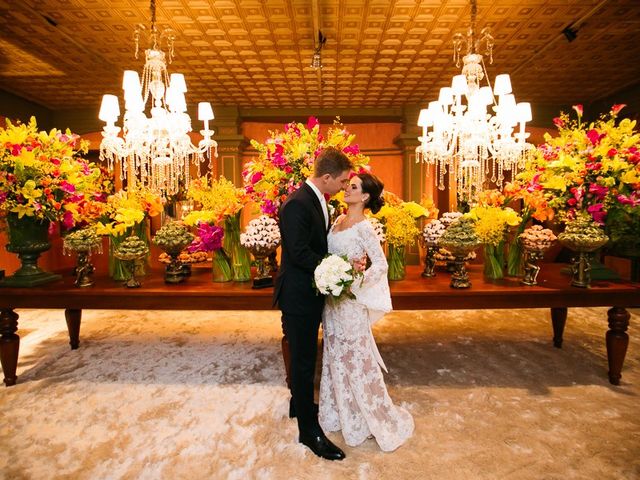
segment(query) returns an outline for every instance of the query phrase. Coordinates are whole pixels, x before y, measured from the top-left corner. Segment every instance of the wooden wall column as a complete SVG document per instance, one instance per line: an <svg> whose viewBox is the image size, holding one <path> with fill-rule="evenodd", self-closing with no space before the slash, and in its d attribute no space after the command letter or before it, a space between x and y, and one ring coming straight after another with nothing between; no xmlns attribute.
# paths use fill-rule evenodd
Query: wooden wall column
<svg viewBox="0 0 640 480"><path fill-rule="evenodd" d="M241 119L239 110L235 107L218 107L214 109L216 117L213 124L215 132L213 138L218 144L218 157L211 162L209 171L213 178L217 178L221 175L232 181L238 186L242 186L242 153L249 143L245 137L241 133Z"/></svg>

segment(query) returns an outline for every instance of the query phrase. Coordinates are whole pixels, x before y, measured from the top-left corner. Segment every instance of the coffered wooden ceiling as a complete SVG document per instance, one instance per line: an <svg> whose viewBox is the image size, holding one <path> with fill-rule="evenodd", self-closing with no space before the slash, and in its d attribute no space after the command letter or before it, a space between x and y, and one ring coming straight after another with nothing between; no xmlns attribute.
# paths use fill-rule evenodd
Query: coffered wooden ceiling
<svg viewBox="0 0 640 480"><path fill-rule="evenodd" d="M157 0L157 25L170 27L176 32L175 59L168 70L185 74L188 87L187 102L210 101L215 105L282 108L297 107L394 107L427 103L458 71L452 60L452 37L456 32L466 33L470 19L469 0ZM498 73L511 73L517 99L545 103L591 102L637 83L640 79L640 0L478 0L478 27L491 26L495 38L494 63L487 66L491 79ZM123 69L141 70L143 61L134 59L133 32L137 23L150 27L149 0L0 0L0 88L53 109L97 107L103 93L119 94ZM321 76L310 65L319 28L327 39L323 51ZM561 31L571 25L578 37L570 43Z"/></svg>

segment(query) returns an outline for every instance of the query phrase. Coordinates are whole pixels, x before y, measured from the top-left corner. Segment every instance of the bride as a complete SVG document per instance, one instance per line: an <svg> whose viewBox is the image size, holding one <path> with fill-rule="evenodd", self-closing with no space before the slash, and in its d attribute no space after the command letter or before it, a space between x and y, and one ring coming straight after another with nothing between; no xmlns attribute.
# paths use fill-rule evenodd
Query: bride
<svg viewBox="0 0 640 480"><path fill-rule="evenodd" d="M401 407L394 405L387 391L381 369L387 371L373 338L370 325L392 309L387 274L388 266L376 233L364 214L364 209L368 208L374 213L378 212L384 203L382 196L383 184L377 177L363 172L353 177L345 191L344 200L348 206L348 212L337 219L328 235L328 245L329 253L345 255L357 266L362 265L367 256L371 264L365 271L362 283L357 279L351 288L356 300L347 298L325 303L323 315L323 335L324 347L319 402L319 421L323 431L341 431L347 445L356 446L372 436L383 451L394 451L413 434L414 422L410 413Z"/></svg>

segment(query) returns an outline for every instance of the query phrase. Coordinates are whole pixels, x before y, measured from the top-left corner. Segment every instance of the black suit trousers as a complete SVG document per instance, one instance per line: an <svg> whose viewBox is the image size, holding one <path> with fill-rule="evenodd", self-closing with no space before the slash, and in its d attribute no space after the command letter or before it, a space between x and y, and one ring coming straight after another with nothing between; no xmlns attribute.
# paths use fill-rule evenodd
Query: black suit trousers
<svg viewBox="0 0 640 480"><path fill-rule="evenodd" d="M283 312L282 321L289 344L291 359L290 383L293 403L296 413L300 434L315 436L322 433L314 406L314 382L318 343L318 333L321 320L321 311L314 315L294 315Z"/></svg>

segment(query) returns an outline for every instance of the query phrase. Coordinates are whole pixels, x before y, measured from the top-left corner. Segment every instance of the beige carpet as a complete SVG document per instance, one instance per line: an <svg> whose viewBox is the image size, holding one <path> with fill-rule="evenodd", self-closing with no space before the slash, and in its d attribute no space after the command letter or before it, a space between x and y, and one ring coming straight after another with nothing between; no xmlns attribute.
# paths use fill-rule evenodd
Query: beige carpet
<svg viewBox="0 0 640 480"><path fill-rule="evenodd" d="M343 462L322 461L298 443L295 423L287 418L288 398L280 352L280 329L278 312L84 312L80 350L69 351L63 311L19 311L22 341L17 386L0 389L0 477L8 479L448 479L640 479L640 339L635 328L640 318L638 309L631 318L631 341L620 387L612 387L606 379L606 309L570 309L563 350L553 348L548 310L431 312L397 312L386 316L373 331L390 372L387 379L391 397L407 406L416 419L416 433L409 442L393 453L381 453L373 439L358 448L345 447L340 434L329 435L348 455Z"/></svg>

